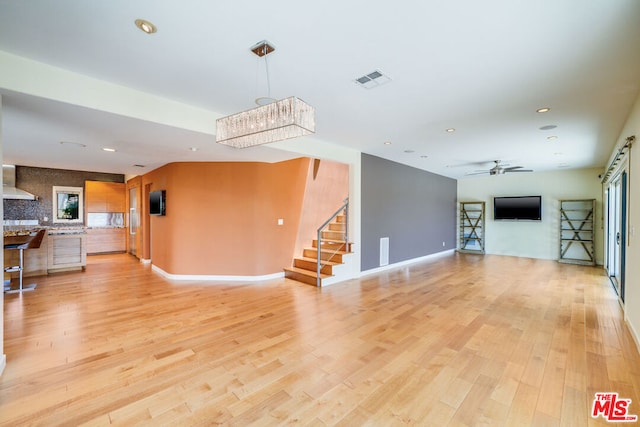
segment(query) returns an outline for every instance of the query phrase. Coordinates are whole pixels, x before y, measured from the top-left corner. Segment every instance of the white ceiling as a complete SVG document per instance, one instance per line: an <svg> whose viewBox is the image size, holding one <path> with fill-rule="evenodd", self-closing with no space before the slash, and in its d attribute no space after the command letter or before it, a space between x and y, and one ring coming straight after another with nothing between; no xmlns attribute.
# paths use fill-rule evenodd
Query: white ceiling
<svg viewBox="0 0 640 427"><path fill-rule="evenodd" d="M129 0L92 1L78 0L0 0L0 47L2 51L212 111L212 132L200 133L28 95L3 87L3 162L25 165L138 174L172 161L258 160L269 161L291 158L293 154L266 146L237 150L214 143L215 117L252 108L254 98L266 95L264 62L248 51L253 44L267 38L277 49L268 57L272 97L298 96L316 108L317 142L329 142L452 177L487 168L495 158L538 171L604 166L640 88L640 0L577 1L573 0L516 1L512 0L431 0L396 2L328 0L320 2L291 1ZM391 83L369 90L359 87L352 80L377 68L392 78ZM158 33L148 36L133 26L136 18L148 19L158 27ZM85 148L61 145L60 140L86 144ZM537 107L552 107L547 114L535 113ZM117 153L103 153L102 146L113 146ZM550 132L538 129L548 124L558 126Z"/></svg>

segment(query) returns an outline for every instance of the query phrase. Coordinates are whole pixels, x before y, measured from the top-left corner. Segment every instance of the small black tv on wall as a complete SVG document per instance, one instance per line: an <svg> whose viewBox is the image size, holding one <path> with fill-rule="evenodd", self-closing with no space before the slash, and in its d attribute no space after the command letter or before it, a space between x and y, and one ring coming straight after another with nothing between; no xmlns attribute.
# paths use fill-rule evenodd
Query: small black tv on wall
<svg viewBox="0 0 640 427"><path fill-rule="evenodd" d="M541 221L542 212L541 205L541 196L520 196L516 197L494 197L494 220L518 220Z"/></svg>
<svg viewBox="0 0 640 427"><path fill-rule="evenodd" d="M159 190L157 191L150 192L149 203L149 211L150 215L164 216L166 212L166 195L165 190Z"/></svg>

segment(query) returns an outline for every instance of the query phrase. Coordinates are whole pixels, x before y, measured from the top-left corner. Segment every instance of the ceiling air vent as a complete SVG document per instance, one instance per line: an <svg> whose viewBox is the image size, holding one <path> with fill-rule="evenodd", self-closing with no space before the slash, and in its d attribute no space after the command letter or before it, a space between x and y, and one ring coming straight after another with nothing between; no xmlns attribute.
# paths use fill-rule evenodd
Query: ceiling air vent
<svg viewBox="0 0 640 427"><path fill-rule="evenodd" d="M385 84L391 81L392 79L379 70L374 70L374 71L363 76L357 78L353 81L362 87L367 89L371 89Z"/></svg>

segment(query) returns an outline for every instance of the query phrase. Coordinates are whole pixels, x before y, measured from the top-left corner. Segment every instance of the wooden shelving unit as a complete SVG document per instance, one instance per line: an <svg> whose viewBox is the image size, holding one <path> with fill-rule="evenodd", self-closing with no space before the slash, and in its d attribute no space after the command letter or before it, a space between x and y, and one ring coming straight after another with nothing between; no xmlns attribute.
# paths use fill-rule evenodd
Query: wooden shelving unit
<svg viewBox="0 0 640 427"><path fill-rule="evenodd" d="M595 265L594 234L595 199L579 199L577 200L560 200L560 220L559 243L559 262L586 265Z"/></svg>
<svg viewBox="0 0 640 427"><path fill-rule="evenodd" d="M485 202L460 202L459 219L459 245L458 252L485 254Z"/></svg>

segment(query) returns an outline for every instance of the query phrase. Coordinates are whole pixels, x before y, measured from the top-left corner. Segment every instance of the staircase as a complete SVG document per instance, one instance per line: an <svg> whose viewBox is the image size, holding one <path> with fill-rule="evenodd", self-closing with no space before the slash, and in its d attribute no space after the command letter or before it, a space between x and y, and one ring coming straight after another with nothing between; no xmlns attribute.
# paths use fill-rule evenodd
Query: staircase
<svg viewBox="0 0 640 427"><path fill-rule="evenodd" d="M293 267L284 267L285 277L308 284L321 287L324 280L325 284L333 277L335 277L336 271L344 262L344 257L351 253L351 243L345 240L345 236L347 224L347 219L346 215L335 215L334 219L326 225L326 229L320 232L321 240L320 246L317 239L313 240L311 248L304 249L302 257L294 258L293 263ZM318 264L318 245L320 249L321 266L320 271L320 280L318 280L317 272Z"/></svg>

